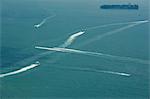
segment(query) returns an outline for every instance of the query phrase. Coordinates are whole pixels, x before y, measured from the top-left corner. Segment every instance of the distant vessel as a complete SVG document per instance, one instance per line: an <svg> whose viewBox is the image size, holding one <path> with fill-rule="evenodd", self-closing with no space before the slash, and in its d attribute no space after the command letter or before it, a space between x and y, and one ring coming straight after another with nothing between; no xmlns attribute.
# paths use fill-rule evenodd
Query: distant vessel
<svg viewBox="0 0 150 99"><path fill-rule="evenodd" d="M136 4L133 5L129 3L130 4L117 5L101 5L100 8L103 9L132 9L136 10L139 9L139 6Z"/></svg>

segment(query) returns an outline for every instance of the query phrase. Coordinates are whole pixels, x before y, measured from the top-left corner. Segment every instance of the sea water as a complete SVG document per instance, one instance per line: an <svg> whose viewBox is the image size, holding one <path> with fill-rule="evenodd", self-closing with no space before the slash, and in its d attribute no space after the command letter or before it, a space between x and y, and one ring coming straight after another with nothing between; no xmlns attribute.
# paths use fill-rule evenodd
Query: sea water
<svg viewBox="0 0 150 99"><path fill-rule="evenodd" d="M134 99L147 99L149 96L149 64L145 64L128 61L121 61L117 59L89 56L79 54L65 53L35 49L35 46L54 47L66 47L70 49L76 49L90 52L108 54L123 57L129 57L149 61L148 43L149 39L148 22L143 23L126 29L126 27L133 25L133 22L148 20L148 0L143 1L139 0L128 1L100 0L10 0L2 0L1 15L1 29L2 27L1 36L1 75L13 72L33 65L37 60L41 64L35 68L29 69L13 75L0 78L1 80L1 99L33 99L37 98L46 99L89 99ZM105 4L126 4L128 3L139 4L139 10L103 10L99 8L100 5ZM130 74L130 76L113 75L114 72ZM78 36L73 34L85 32ZM123 30L116 32L116 30L120 29L125 28ZM67 39L72 42L67 43ZM117 25L109 25L111 24L119 24ZM70 36L74 37L69 39ZM104 72L97 72L102 71Z"/></svg>

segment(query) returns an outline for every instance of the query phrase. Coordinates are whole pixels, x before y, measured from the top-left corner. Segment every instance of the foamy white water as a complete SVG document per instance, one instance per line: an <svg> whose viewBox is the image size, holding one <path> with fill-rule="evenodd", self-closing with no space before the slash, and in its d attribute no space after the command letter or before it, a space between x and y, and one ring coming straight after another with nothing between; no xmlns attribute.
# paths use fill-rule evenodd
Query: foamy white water
<svg viewBox="0 0 150 99"><path fill-rule="evenodd" d="M47 17L42 20L39 24L35 24L34 26L35 28L39 28L46 23L47 20L52 18L56 16L57 15L53 15L48 17Z"/></svg>
<svg viewBox="0 0 150 99"><path fill-rule="evenodd" d="M136 58L126 57L113 55L101 53L94 52L84 51L74 49L62 48L55 48L57 47L51 48L43 47L35 46L35 48L40 49L54 51L62 52L67 53L74 53L87 55L92 56L97 56L105 58L109 58L117 60L126 61L134 62L144 64L150 64L150 62L148 61Z"/></svg>
<svg viewBox="0 0 150 99"><path fill-rule="evenodd" d="M77 37L84 34L86 32L84 31L80 31L82 32L78 32L70 36L64 43L64 44L61 45L61 47L67 47L73 43L76 39Z"/></svg>
<svg viewBox="0 0 150 99"><path fill-rule="evenodd" d="M40 65L40 64L37 60L37 62L28 66L22 68L18 70L10 72L4 74L0 74L0 78L13 75L21 73L33 68L34 68Z"/></svg>

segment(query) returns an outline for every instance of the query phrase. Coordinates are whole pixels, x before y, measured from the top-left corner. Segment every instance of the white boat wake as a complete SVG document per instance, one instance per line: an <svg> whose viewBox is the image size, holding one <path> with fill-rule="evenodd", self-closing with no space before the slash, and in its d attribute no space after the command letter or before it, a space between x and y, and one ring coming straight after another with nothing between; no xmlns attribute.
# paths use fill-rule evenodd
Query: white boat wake
<svg viewBox="0 0 150 99"><path fill-rule="evenodd" d="M61 45L61 47L67 47L73 43L76 39L78 37L84 34L86 32L84 31L80 31L82 32L78 32L76 33L71 35L64 43L64 44Z"/></svg>
<svg viewBox="0 0 150 99"><path fill-rule="evenodd" d="M40 65L40 64L37 60L37 62L28 66L22 68L18 70L14 71L8 73L0 74L0 78L7 77L5 76L9 76L21 73L33 68L34 68Z"/></svg>
<svg viewBox="0 0 150 99"><path fill-rule="evenodd" d="M34 26L35 28L39 28L46 23L47 20L52 18L56 16L57 15L53 15L48 17L47 17L42 20L39 24L35 24Z"/></svg>
<svg viewBox="0 0 150 99"><path fill-rule="evenodd" d="M110 74L123 76L130 77L131 75L132 74L121 72L109 71L97 69L90 68L86 68L74 67L63 67L65 66L61 67L55 66L54 68L62 69L73 70L78 71L89 72L102 73Z"/></svg>
<svg viewBox="0 0 150 99"><path fill-rule="evenodd" d="M101 57L109 59L109 58L112 59L123 61L127 61L139 63L144 64L150 64L149 61L144 60L136 58L126 57L118 56L107 54L94 52L84 51L74 49L64 48L56 48L58 47L51 48L45 47L35 46L35 48L40 49L52 51L55 51L67 53L74 53L86 55L93 56Z"/></svg>

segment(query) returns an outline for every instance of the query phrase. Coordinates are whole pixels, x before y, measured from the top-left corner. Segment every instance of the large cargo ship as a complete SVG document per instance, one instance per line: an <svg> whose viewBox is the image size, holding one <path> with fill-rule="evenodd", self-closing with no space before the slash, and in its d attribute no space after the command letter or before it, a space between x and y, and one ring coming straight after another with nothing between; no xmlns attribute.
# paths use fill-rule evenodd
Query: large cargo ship
<svg viewBox="0 0 150 99"><path fill-rule="evenodd" d="M136 10L140 8L139 7L137 4L131 5L133 4L124 4L122 5L101 5L100 8L103 9L132 9Z"/></svg>

